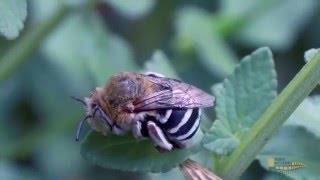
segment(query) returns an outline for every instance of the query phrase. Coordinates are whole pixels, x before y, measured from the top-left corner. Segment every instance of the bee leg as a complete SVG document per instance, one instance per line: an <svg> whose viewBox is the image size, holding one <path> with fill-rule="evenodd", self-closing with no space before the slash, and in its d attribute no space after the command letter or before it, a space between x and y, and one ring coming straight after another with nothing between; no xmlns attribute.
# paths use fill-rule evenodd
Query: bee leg
<svg viewBox="0 0 320 180"><path fill-rule="evenodd" d="M144 133L144 130L143 125L145 125L145 122L137 121L136 120L133 124L132 129L133 136L137 139L146 139L148 136L148 134Z"/></svg>
<svg viewBox="0 0 320 180"><path fill-rule="evenodd" d="M155 143L156 147L160 152L164 151L168 151L172 150L173 146L167 139L165 135L161 129L153 122L152 121L148 121L147 124L148 133L150 137L153 141Z"/></svg>
<svg viewBox="0 0 320 180"><path fill-rule="evenodd" d="M112 127L112 132L117 135L124 135L125 133L125 131L120 127L116 124L115 123Z"/></svg>

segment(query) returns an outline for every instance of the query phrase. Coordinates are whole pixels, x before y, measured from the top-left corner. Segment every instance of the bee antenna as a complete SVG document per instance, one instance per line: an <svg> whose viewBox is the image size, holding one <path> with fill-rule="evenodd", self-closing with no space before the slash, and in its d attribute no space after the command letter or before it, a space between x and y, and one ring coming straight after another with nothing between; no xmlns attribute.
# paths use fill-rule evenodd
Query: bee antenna
<svg viewBox="0 0 320 180"><path fill-rule="evenodd" d="M81 99L74 96L71 96L71 98L81 103L85 106L86 106L86 105L85 101Z"/></svg>
<svg viewBox="0 0 320 180"><path fill-rule="evenodd" d="M86 120L92 116L88 115L85 117L79 122L76 134L76 141L80 140L79 139L79 135L80 137L81 130L84 124L85 120Z"/></svg>

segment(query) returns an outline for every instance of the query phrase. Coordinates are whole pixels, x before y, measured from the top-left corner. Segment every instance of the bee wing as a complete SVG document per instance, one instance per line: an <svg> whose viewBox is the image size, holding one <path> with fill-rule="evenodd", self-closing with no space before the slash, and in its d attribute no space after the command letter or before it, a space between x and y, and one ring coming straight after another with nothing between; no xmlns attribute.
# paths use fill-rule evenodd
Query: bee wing
<svg viewBox="0 0 320 180"><path fill-rule="evenodd" d="M207 93L193 86L174 79L159 77L149 77L149 80L159 86L161 90L157 92L151 94L135 102L134 103L135 110L138 111L150 110L168 108L187 108L208 107L213 106L214 100L215 98Z"/></svg>

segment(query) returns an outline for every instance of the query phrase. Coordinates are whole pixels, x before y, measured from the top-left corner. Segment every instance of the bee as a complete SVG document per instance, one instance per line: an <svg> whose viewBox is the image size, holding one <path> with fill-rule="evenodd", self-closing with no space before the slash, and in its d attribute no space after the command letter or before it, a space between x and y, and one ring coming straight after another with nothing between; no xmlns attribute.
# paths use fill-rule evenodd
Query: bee
<svg viewBox="0 0 320 180"><path fill-rule="evenodd" d="M151 139L156 147L159 151L169 151L178 148L186 148L192 145L192 138L198 131L200 124L201 108L213 106L215 98L209 94L191 85L175 79L164 77L162 74L151 72L144 74L125 72L112 76L105 86L95 88L90 97L85 97L84 100L74 98L83 103L86 113L85 118L79 123L76 135L77 142L84 123L86 119L91 128L106 136L108 132L118 135L122 135L131 132L136 139Z"/></svg>

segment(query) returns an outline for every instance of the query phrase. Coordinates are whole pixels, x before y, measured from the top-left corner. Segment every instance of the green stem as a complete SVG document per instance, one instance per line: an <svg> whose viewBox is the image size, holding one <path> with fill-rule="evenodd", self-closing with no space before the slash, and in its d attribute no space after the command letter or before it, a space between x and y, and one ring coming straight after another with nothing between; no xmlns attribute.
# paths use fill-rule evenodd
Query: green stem
<svg viewBox="0 0 320 180"><path fill-rule="evenodd" d="M66 16L70 12L70 8L66 6L61 6L54 14L45 21L39 25L32 29L23 36L21 40L6 53L2 58L0 62L0 83L9 78L12 74L29 60L31 59L30 56L37 50L41 43L48 34L50 34L54 27L58 25Z"/></svg>
<svg viewBox="0 0 320 180"><path fill-rule="evenodd" d="M220 175L225 179L237 179L247 168L271 138L280 128L298 106L309 94L320 81L320 53L317 53L310 62L306 64L294 78L274 101L271 105L251 129L251 131L236 150L227 158L222 161L217 170Z"/></svg>

